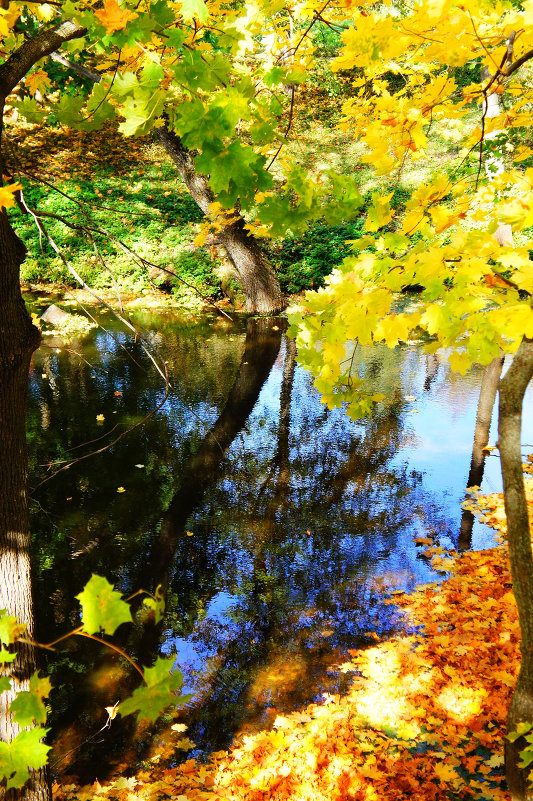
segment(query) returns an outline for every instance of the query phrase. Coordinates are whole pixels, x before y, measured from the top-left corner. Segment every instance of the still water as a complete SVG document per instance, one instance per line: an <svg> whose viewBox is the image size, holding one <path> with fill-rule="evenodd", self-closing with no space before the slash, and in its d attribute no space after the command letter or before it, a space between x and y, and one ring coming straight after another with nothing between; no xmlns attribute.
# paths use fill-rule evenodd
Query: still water
<svg viewBox="0 0 533 801"><path fill-rule="evenodd" d="M436 546L457 547L472 444L481 370L464 377L449 374L445 359L426 355L415 345L391 351L383 347L365 351L359 369L374 392L386 395L368 420L351 422L342 409L327 411L306 372L298 366L294 343L284 335L285 322L183 318L139 313L134 320L167 370L172 389L166 397L164 382L148 360L139 341L108 316L90 336L67 347L49 338L33 359L28 416L32 494L35 591L39 639L49 641L78 623L77 595L92 573L104 575L126 594L162 586L167 594L167 613L162 626L122 626L118 642L147 665L160 653L174 653L192 699L181 713L197 758L229 744L237 734L272 724L276 715L331 692L342 692L347 678L335 667L346 660L346 650L362 647L406 625L386 596L438 578L416 537L426 537ZM129 719L99 733L110 707L132 686L133 678L92 643L72 641L49 658L55 690L52 697L55 770L88 780L131 765L146 754L151 732L135 730ZM461 547L484 548L493 542L491 531L475 521ZM500 490L498 457L491 454L486 461L483 489ZM526 430L524 442L533 442L533 432Z"/></svg>

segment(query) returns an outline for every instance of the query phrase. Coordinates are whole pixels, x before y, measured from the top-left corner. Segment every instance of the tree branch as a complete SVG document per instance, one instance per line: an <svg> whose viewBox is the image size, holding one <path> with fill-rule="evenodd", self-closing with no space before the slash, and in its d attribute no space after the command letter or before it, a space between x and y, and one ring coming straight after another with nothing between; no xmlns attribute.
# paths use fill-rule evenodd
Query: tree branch
<svg viewBox="0 0 533 801"><path fill-rule="evenodd" d="M6 97L34 65L42 58L50 55L65 43L65 42L82 37L88 30L72 20L68 20L52 28L38 33L30 39L25 41L0 67L0 95Z"/></svg>

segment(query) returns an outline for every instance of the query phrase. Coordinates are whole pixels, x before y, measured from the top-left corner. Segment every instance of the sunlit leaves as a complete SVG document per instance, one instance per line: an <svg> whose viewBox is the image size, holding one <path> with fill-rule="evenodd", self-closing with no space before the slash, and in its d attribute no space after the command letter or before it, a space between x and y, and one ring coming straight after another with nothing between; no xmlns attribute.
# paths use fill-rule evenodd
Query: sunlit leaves
<svg viewBox="0 0 533 801"><path fill-rule="evenodd" d="M44 699L48 698L51 688L51 683L48 677L40 677L36 671L30 679L28 691L20 691L10 705L10 711L16 723L23 727L28 727L35 723L39 724L46 723L47 711Z"/></svg>
<svg viewBox="0 0 533 801"><path fill-rule="evenodd" d="M165 607L165 600L161 585L159 585L156 589L154 596L147 597L143 601L143 605L154 613L155 623L159 623L162 619Z"/></svg>
<svg viewBox="0 0 533 801"><path fill-rule="evenodd" d="M125 28L126 24L138 16L136 12L133 12L121 7L116 0L104 0L103 8L95 11L95 15L104 26L108 34Z"/></svg>
<svg viewBox="0 0 533 801"><path fill-rule="evenodd" d="M76 596L82 607L82 620L83 630L90 634L95 634L100 631L112 635L121 623L132 621L131 611L129 606L122 598L121 594L113 589L112 585L103 577L93 574L81 593Z"/></svg>
<svg viewBox="0 0 533 801"><path fill-rule="evenodd" d="M4 186L0 186L0 208L7 208L11 207L15 205L15 194L23 187L18 183L13 183Z"/></svg>
<svg viewBox="0 0 533 801"><path fill-rule="evenodd" d="M23 730L9 743L0 741L0 777L3 776L7 779L6 788L19 788L23 786L30 776L30 769L38 769L45 766L50 746L44 744L41 740L48 730L40 728L34 728L29 730Z"/></svg>
<svg viewBox="0 0 533 801"><path fill-rule="evenodd" d="M158 657L155 664L152 668L146 668L144 672L145 684L135 690L130 698L121 703L119 710L122 715L127 715L138 712L140 718L154 722L164 710L173 703L184 702L188 697L177 697L177 693L181 690L183 678L181 672L177 669L173 669L175 658L171 657Z"/></svg>
<svg viewBox="0 0 533 801"><path fill-rule="evenodd" d="M0 610L0 642L7 645L13 644L21 635L25 631L26 627L24 624L20 624L15 617L6 613L6 610Z"/></svg>

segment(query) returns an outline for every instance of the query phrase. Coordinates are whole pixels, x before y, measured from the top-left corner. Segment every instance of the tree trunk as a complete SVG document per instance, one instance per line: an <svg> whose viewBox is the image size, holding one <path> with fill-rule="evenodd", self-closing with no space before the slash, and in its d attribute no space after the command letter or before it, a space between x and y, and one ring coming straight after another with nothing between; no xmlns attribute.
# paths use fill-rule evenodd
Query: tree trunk
<svg viewBox="0 0 533 801"><path fill-rule="evenodd" d="M245 346L240 365L233 385L221 414L200 444L196 452L184 469L182 484L174 496L163 519L160 533L143 570L143 583L151 588L161 584L166 592L169 576L169 567L172 563L178 543L188 518L201 500L208 486L214 481L218 467L222 463L231 444L246 422L256 403L262 388L269 375L280 348L283 321L248 319Z"/></svg>
<svg viewBox="0 0 533 801"><path fill-rule="evenodd" d="M521 668L510 706L507 727L508 732L515 731L519 722L533 722L533 562L529 521L524 486L521 453L521 424L523 399L528 385L533 375L533 341L523 338L512 364L499 385L499 448L501 460L509 550L514 592L518 608L521 633ZM519 752L526 744L522 737L514 743L505 742L506 770L509 791L513 801L522 801L533 798L533 787L527 784L528 771L518 768Z"/></svg>
<svg viewBox="0 0 533 801"><path fill-rule="evenodd" d="M225 249L235 269L246 299L246 310L251 313L265 315L275 315L283 308L283 304L279 281L272 266L264 254L255 237L245 230L245 220L240 215L237 221L224 227L218 236L221 244ZM189 151L184 146L178 136L164 126L155 130L155 134L175 164L191 195L202 211L209 217L209 206L215 201L215 197L208 183L208 179L195 170L194 161Z"/></svg>
<svg viewBox="0 0 533 801"><path fill-rule="evenodd" d="M486 454L485 449L488 444L494 404L505 357L497 357L488 365L484 368L477 408L474 438L469 474L466 485L467 489L474 486L480 486L483 477ZM462 514L458 545L460 552L471 548L471 541L474 516L472 512L465 509Z"/></svg>
<svg viewBox="0 0 533 801"><path fill-rule="evenodd" d="M27 627L29 634L33 633L33 614L29 552L30 536L27 497L27 460L25 426L25 405L30 358L40 341L39 332L32 324L20 293L19 269L25 255L25 248L10 226L5 209L0 214L0 439L2 450L0 461L0 609L5 609ZM27 687L28 679L35 669L35 650L27 645L18 647L16 662L3 666L3 672L11 678L12 690L0 695L0 740L9 741L20 731L9 715L8 706L18 692ZM49 801L51 795L44 771L34 773L28 785L21 791L9 791L5 797L11 801L20 798L33 801Z"/></svg>

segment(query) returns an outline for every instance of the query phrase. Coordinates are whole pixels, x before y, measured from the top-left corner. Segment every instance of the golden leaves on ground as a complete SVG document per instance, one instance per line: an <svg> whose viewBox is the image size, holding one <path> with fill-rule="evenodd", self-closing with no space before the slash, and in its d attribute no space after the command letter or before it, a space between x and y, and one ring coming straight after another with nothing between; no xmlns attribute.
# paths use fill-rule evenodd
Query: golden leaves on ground
<svg viewBox="0 0 533 801"><path fill-rule="evenodd" d="M444 583L419 587L412 595L398 594L389 602L401 605L417 633L397 637L361 651L351 651L352 658L340 670L354 673L353 683L345 696L325 694L324 701L276 718L272 730L242 737L229 751L214 753L206 766L190 759L177 768L167 769L154 762L154 769L98 788L56 787L56 801L82 801L86 798L131 801L170 799L177 801L263 801L267 799L282 801L382 801L464 799L503 801L503 741L506 713L519 662L519 628L505 549L501 547L454 558L452 576Z"/></svg>

